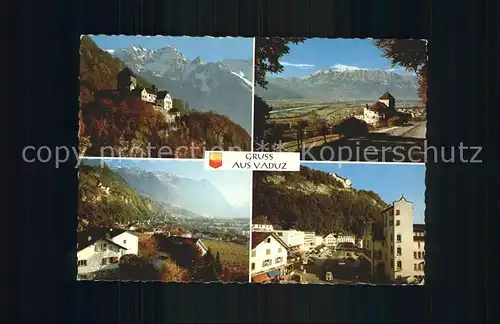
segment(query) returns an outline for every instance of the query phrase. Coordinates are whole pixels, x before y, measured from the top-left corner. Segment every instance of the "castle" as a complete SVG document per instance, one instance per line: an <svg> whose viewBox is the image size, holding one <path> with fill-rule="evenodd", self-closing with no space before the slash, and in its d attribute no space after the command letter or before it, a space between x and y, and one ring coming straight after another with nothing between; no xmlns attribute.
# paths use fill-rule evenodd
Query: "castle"
<svg viewBox="0 0 500 324"><path fill-rule="evenodd" d="M354 115L355 118L365 121L366 123L374 126L382 121L386 121L392 117L401 115L401 113L396 110L395 105L395 99L389 92L385 92L376 102L370 105L366 104L363 109L358 109Z"/></svg>
<svg viewBox="0 0 500 324"><path fill-rule="evenodd" d="M180 112L176 109L172 109L173 101L169 92L167 91L158 91L154 88L138 87L137 82L137 77L130 69L126 67L117 75L117 89L122 94L129 94L132 98L137 98L145 102L151 103L155 109L162 111L165 115L167 122L171 123L175 121L175 119L180 117Z"/></svg>

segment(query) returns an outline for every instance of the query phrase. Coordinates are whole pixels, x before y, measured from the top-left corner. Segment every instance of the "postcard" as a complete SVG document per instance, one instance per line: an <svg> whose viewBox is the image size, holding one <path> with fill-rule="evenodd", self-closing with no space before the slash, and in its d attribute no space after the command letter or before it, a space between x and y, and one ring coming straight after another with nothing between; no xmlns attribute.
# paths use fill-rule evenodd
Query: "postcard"
<svg viewBox="0 0 500 324"><path fill-rule="evenodd" d="M424 223L425 203L425 165L401 163L337 163L303 162L300 172L254 172L253 189L253 209L250 266L252 282L263 283L357 284L424 284L425 246L425 227Z"/></svg>
<svg viewBox="0 0 500 324"><path fill-rule="evenodd" d="M302 160L321 161L407 162L424 162L426 149L427 57L427 41L418 39L324 39L284 38L272 37L268 38L256 38L255 75L254 149L258 151L285 151L300 152Z"/></svg>
<svg viewBox="0 0 500 324"><path fill-rule="evenodd" d="M116 280L182 282L249 282L249 245L251 206L251 172L220 171L216 172L206 171L202 160L156 159L82 159L79 169L79 204L78 213L77 274L79 280Z"/></svg>

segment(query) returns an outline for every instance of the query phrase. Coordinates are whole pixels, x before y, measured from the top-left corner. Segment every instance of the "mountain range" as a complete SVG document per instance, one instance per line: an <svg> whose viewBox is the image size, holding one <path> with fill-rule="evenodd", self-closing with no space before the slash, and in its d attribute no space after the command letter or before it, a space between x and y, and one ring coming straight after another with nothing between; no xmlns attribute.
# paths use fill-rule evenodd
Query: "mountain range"
<svg viewBox="0 0 500 324"><path fill-rule="evenodd" d="M183 209L206 217L227 218L238 218L242 215L247 216L250 209L250 206L236 207L229 203L216 186L206 179L198 180L182 177L166 172L150 171L146 171L142 169L130 167L113 167L114 172L124 179L128 184L143 196L149 197L159 203Z"/></svg>
<svg viewBox="0 0 500 324"><path fill-rule="evenodd" d="M182 99L188 103L190 107L202 112L211 111L227 116L242 127L249 133L252 123L252 95L253 87L252 83L253 67L252 58L246 59L227 59L217 62L204 62L200 56L192 60L188 60L181 52L172 46L168 46L158 49L148 49L137 45L133 45L126 48L112 49L106 49L112 56L119 59L138 75L155 85L161 90L168 90L174 98Z"/></svg>
<svg viewBox="0 0 500 324"><path fill-rule="evenodd" d="M373 100L377 98L384 92L390 92L396 99L411 100L418 99L418 81L415 75L404 75L393 72L380 70L344 69L325 69L300 77L268 78L268 85L266 90L260 87L256 87L256 94L260 96L265 100L310 99L338 101Z"/></svg>

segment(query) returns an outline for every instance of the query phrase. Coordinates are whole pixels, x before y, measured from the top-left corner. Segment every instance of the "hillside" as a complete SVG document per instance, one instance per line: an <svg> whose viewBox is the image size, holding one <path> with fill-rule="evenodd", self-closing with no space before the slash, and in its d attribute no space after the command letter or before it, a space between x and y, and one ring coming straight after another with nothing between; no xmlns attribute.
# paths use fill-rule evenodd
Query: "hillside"
<svg viewBox="0 0 500 324"><path fill-rule="evenodd" d="M364 221L373 220L377 221L381 219L380 211L388 205L375 192L353 189L344 189L340 182L328 174L302 166L300 172L255 172L253 184L253 217L266 216L270 223L286 229L291 228L325 234L338 231L362 234Z"/></svg>
<svg viewBox="0 0 500 324"><path fill-rule="evenodd" d="M79 169L79 194L78 217L78 226L80 230L88 225L94 227L111 227L116 226L116 223L130 223L135 221L148 219L153 217L161 212L160 206L152 200L141 196L138 192L130 187L125 180L114 172L106 165L103 167L87 165L81 165Z"/></svg>
<svg viewBox="0 0 500 324"><path fill-rule="evenodd" d="M198 112L192 109L186 112L184 105L184 101L174 98L174 103L182 114L180 118L173 124L167 123L164 115L150 104L137 99L129 98L112 92L103 94L100 90L113 90L116 86L115 76L125 65L118 59L113 57L107 52L101 50L89 37L85 36L81 39L80 51L81 55L80 76L80 127L79 131L80 147L80 156L111 156L138 157L157 157L170 158L174 157L197 158L202 157L202 149L204 145L209 148L216 146L237 146L247 151L252 143L248 132L224 115L210 112ZM176 157L176 150L181 147L189 147L193 145L198 146L194 156L189 156L186 150L178 151ZM143 79L138 78L139 85L152 86ZM169 146L170 150L163 150L160 157L156 149ZM148 144L155 149L148 151Z"/></svg>
<svg viewBox="0 0 500 324"><path fill-rule="evenodd" d="M256 93L264 98L264 100L295 99L304 98L318 100L351 101L360 100L373 100L379 97L383 92L391 92L398 100L413 100L418 99L418 84L417 77L413 75L401 75L393 72L378 70L344 70L328 69L318 71L302 77L269 78L268 89L256 88Z"/></svg>
<svg viewBox="0 0 500 324"><path fill-rule="evenodd" d="M116 89L116 81L118 73L125 68L125 64L119 59L114 57L107 52L101 50L92 40L89 36L82 36L80 43L80 86L88 89L89 91L94 92L99 90ZM147 82L144 78L139 77L137 81L139 86L151 87L151 83Z"/></svg>

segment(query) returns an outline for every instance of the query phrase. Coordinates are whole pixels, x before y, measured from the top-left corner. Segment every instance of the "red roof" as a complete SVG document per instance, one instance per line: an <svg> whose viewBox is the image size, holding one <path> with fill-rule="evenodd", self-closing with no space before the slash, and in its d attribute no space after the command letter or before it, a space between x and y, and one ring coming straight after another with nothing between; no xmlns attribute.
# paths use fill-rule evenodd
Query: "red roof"
<svg viewBox="0 0 500 324"><path fill-rule="evenodd" d="M371 105L368 105L366 108L373 111L379 111L387 109L388 107L384 104L378 101Z"/></svg>
<svg viewBox="0 0 500 324"><path fill-rule="evenodd" d="M263 282L269 280L270 280L270 278L267 272L265 273L259 274L252 277L252 281L255 282Z"/></svg>

